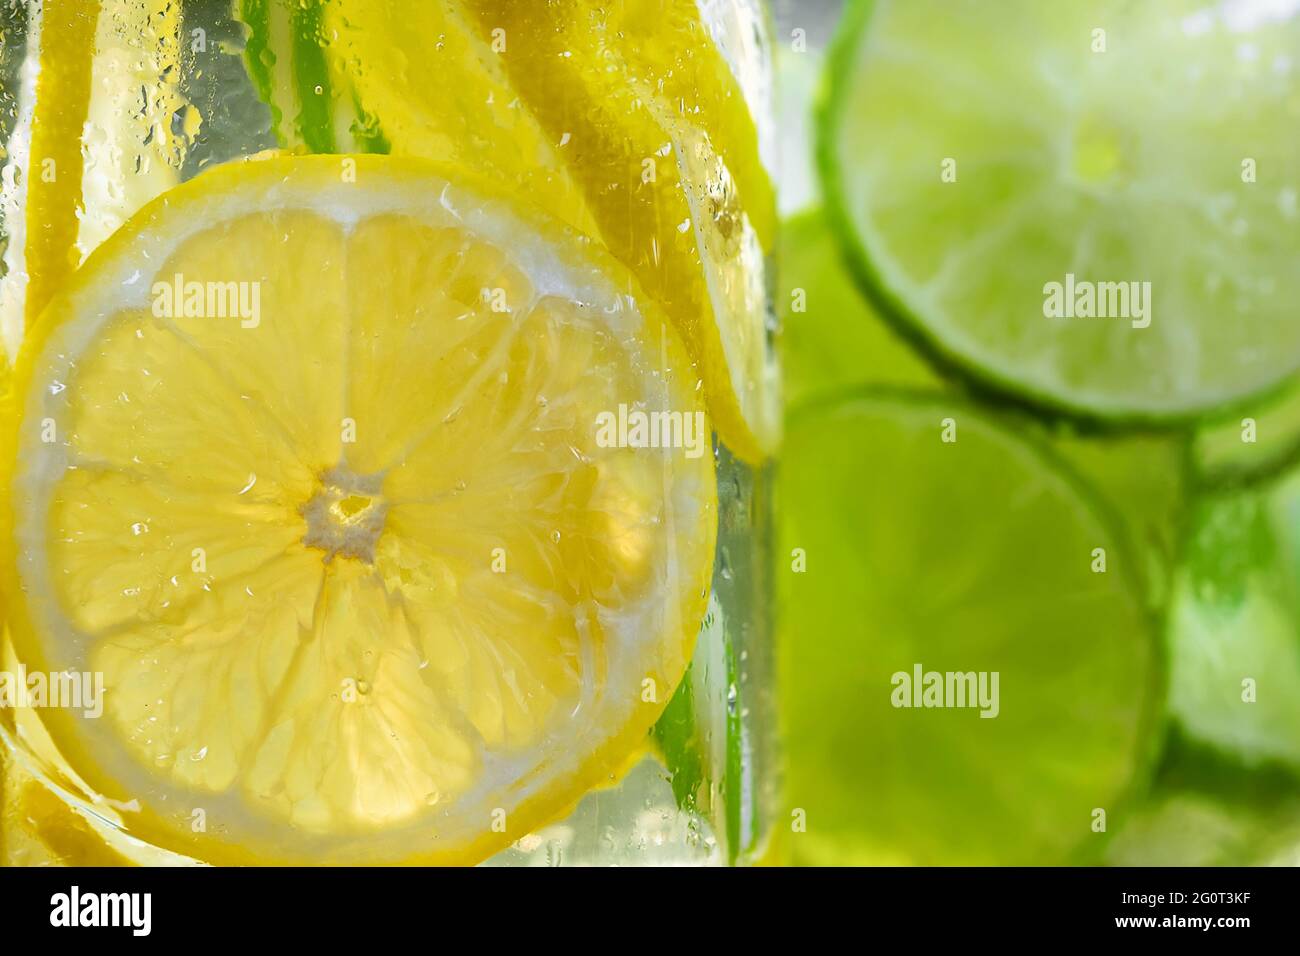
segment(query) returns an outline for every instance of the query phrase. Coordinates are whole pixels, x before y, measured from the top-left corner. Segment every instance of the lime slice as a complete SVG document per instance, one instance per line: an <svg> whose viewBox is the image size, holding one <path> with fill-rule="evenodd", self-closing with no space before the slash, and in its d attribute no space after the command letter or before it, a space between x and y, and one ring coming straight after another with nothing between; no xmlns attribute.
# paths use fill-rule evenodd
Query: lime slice
<svg viewBox="0 0 1300 956"><path fill-rule="evenodd" d="M1267 488L1206 497L1192 514L1181 570L1175 583L1168 623L1171 714L1187 735L1254 765L1278 761L1300 768L1300 640L1297 636L1300 597L1300 473Z"/></svg>
<svg viewBox="0 0 1300 956"><path fill-rule="evenodd" d="M780 281L777 294L782 318L782 354L786 394L793 408L833 391L871 385L921 387L941 391L951 385L913 350L862 296L839 258L839 251L820 210L813 209L784 222L780 242ZM1152 605L1162 605L1182 526L1182 515L1190 484L1185 438L1179 433L1137 431L1119 435L1082 432L1061 424L1051 428L1027 415L1017 426L1041 436L1106 498L1109 507L1121 521L1143 560L1143 574Z"/></svg>
<svg viewBox="0 0 1300 956"><path fill-rule="evenodd" d="M462 171L376 156L317 156L240 163L212 170L158 198L95 252L44 314L16 372L17 421L6 423L0 577L18 656L34 671L103 674L104 717L46 708L51 737L77 775L120 809L128 831L154 844L212 862L476 862L568 810L587 789L615 778L646 738L682 677L706 605L717 527L713 455L678 447L626 447L596 426L621 406L679 412L707 437L708 423L684 347L625 271L589 240L532 213Z"/></svg>
<svg viewBox="0 0 1300 956"><path fill-rule="evenodd" d="M1127 554L1084 490L1046 451L1015 436L958 398L910 396L881 390L809 407L792 418L778 492L781 680L785 698L789 801L805 814L806 831L787 835L793 858L804 863L1024 864L1061 862L1090 838L1094 809L1113 810L1144 771L1154 745L1160 682L1157 644ZM967 674L985 674L985 702L992 701L992 673L999 674L996 718L989 707L894 707L918 667L924 672ZM1106 572L1092 571L1098 547L1106 551ZM943 442L945 425L955 426L955 442ZM958 703L956 680L948 692L947 703Z"/></svg>
<svg viewBox="0 0 1300 956"><path fill-rule="evenodd" d="M1217 866L1300 865L1300 802L1264 806L1228 800L1193 791L1176 791L1159 793L1131 815L1127 815L1106 847L1103 859L1108 865L1200 867Z"/></svg>
<svg viewBox="0 0 1300 956"><path fill-rule="evenodd" d="M1300 271L1294 267L1300 196L1300 8L1255 17L1230 5L1178 0L1103 6L1018 0L997 4L940 0L854 0L843 23L828 66L830 88L819 124L819 150L828 207L862 281L903 325L913 329L934 354L987 386L1067 412L1106 419L1163 420L1183 418L1269 390L1300 366Z"/></svg>
<svg viewBox="0 0 1300 956"><path fill-rule="evenodd" d="M779 283L776 302L781 316L781 352L786 400L793 406L818 393L861 384L879 384L921 386L942 385L940 378L881 317L859 291L842 260L838 246L821 210L813 209L784 222L779 239Z"/></svg>
<svg viewBox="0 0 1300 956"><path fill-rule="evenodd" d="M1053 449L1102 496L1107 509L1118 519L1140 562L1139 571L1151 608L1162 611L1167 605L1170 582L1185 532L1186 510L1194 490L1188 459L1188 439L1182 432L1136 431L1113 434L1079 433L1067 426L1044 431Z"/></svg>
<svg viewBox="0 0 1300 956"><path fill-rule="evenodd" d="M1288 381L1278 392L1250 405L1240 407L1234 417L1217 424L1207 424L1197 431L1193 447L1193 459L1200 481L1207 486L1220 487L1258 482L1285 471L1300 461L1300 382Z"/></svg>
<svg viewBox="0 0 1300 956"><path fill-rule="evenodd" d="M332 114L333 88L324 51L325 39L322 22L323 0L239 0L239 18L250 30L244 53L246 66L260 97L271 111L271 130L282 148L301 147L312 152L327 153L336 151Z"/></svg>

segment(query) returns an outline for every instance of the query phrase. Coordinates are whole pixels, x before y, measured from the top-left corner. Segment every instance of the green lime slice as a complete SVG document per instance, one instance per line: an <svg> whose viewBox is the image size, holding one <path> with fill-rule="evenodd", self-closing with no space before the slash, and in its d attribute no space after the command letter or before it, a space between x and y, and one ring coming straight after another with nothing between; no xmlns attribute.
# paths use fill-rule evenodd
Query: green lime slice
<svg viewBox="0 0 1300 956"><path fill-rule="evenodd" d="M1196 434L1193 449L1194 461L1200 482L1205 485L1219 488L1256 482L1276 476L1300 461L1300 381L1288 381L1278 392L1242 408L1230 419L1201 427Z"/></svg>
<svg viewBox="0 0 1300 956"><path fill-rule="evenodd" d="M388 152L388 145L374 118L364 114L346 79L331 70L325 54L331 39L323 20L325 0L238 0L238 15L249 31L244 53L244 62L257 93L271 112L271 131L281 148L315 153Z"/></svg>
<svg viewBox="0 0 1300 956"><path fill-rule="evenodd" d="M937 385L941 381L929 365L910 348L861 295L842 260L836 240L819 209L813 209L783 222L779 238L779 284L777 303L782 322L782 357L786 398L791 407L820 392L866 383L917 386Z"/></svg>
<svg viewBox="0 0 1300 956"><path fill-rule="evenodd" d="M1300 865L1300 803L1261 807L1237 801L1227 801L1192 791L1176 791L1157 795L1131 815L1126 816L1104 852L1103 863L1119 866L1209 866Z"/></svg>
<svg viewBox="0 0 1300 956"><path fill-rule="evenodd" d="M1163 610L1167 604L1170 581L1182 541L1188 503L1193 492L1187 437L1183 433L1138 431L1113 434L1078 433L1067 426L1046 430L1051 447L1097 490L1120 523L1141 564L1139 570L1152 609Z"/></svg>
<svg viewBox="0 0 1300 956"><path fill-rule="evenodd" d="M1276 761L1300 768L1300 549L1300 475L1292 475L1268 488L1206 497L1195 509L1180 570L1175 581L1168 621L1171 715L1189 737L1235 756L1251 766Z"/></svg>
<svg viewBox="0 0 1300 956"><path fill-rule="evenodd" d="M1300 269L1295 268L1300 209L1300 7L1265 14L1193 0L1093 4L1011 0L852 0L828 63L829 88L819 120L819 155L827 206L861 279L892 315L934 354L988 387L1084 418L1152 422L1188 418L1268 390L1300 366Z"/></svg>
<svg viewBox="0 0 1300 956"><path fill-rule="evenodd" d="M239 17L250 30L245 49L245 63L259 96L271 110L271 129L282 148L305 148L313 152L333 152L335 148L330 111L330 84L321 43L319 1L311 0L300 4L277 0L239 0Z"/></svg>
<svg viewBox="0 0 1300 956"><path fill-rule="evenodd" d="M842 261L822 210L814 208L783 222L780 240L780 277L777 300L781 313L785 394L791 407L852 387L885 385L944 390L951 386L902 339L859 292ZM1168 583L1167 579L1180 539L1183 512L1190 485L1186 439L1179 431L1127 431L1121 434L1081 432L1065 424L1045 423L1026 415L1016 425L1039 435L1100 491L1124 525L1130 541L1139 549L1151 604L1163 605Z"/></svg>
<svg viewBox="0 0 1300 956"><path fill-rule="evenodd" d="M778 592L788 771L786 787L794 828L787 841L794 861L805 863L1028 864L1061 862L1087 846L1096 808L1112 813L1144 775L1154 754L1162 673L1158 644L1126 551L1085 488L1046 448L1020 437L958 398L865 390L857 395L808 407L792 417L778 486ZM985 675L985 702L992 699L992 673L999 674L997 717L981 718L991 707L895 707L917 667L933 673ZM957 682L944 677L944 703L959 703ZM1094 572L1096 549L1105 549L1105 572Z"/></svg>

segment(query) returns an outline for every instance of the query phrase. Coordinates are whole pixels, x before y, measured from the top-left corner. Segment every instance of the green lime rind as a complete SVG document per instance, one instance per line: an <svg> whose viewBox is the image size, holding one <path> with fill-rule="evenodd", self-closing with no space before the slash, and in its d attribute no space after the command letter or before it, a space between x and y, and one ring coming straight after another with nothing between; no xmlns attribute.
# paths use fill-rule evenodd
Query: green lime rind
<svg viewBox="0 0 1300 956"><path fill-rule="evenodd" d="M1172 719L1188 738L1232 756L1251 767L1278 763L1300 773L1300 472L1261 487L1204 495L1195 506L1174 584L1166 631L1171 673L1169 706Z"/></svg>
<svg viewBox="0 0 1300 956"><path fill-rule="evenodd" d="M1184 432L1138 430L1106 435L1082 433L1068 426L1042 429L1043 440L1104 498L1106 511L1125 528L1127 538L1139 558L1139 571L1150 606L1162 620L1167 608L1172 578L1186 532L1189 507L1197 491L1190 460L1190 439Z"/></svg>
<svg viewBox="0 0 1300 956"><path fill-rule="evenodd" d="M1193 446L1193 457L1198 483L1208 490L1221 490L1265 483L1300 465L1300 382L1290 380L1283 389L1251 407L1241 409L1241 417L1203 425L1196 433Z"/></svg>
<svg viewBox="0 0 1300 956"><path fill-rule="evenodd" d="M700 795L706 778L705 757L696 720L693 685L692 664L651 732L669 776L675 801L679 809L693 813L702 811Z"/></svg>
<svg viewBox="0 0 1300 956"><path fill-rule="evenodd" d="M736 652L731 640L725 641L726 687L725 754L722 781L726 817L725 826L728 863L734 865L742 852L753 848L742 844L742 827L745 796L744 775L744 728L742 720L743 704L740 697L741 682Z"/></svg>
<svg viewBox="0 0 1300 956"><path fill-rule="evenodd" d="M322 8L321 0L295 5L291 18L293 75L299 108L297 123L302 140L312 153L332 153L336 151L331 105L332 100L331 81L323 47Z"/></svg>
<svg viewBox="0 0 1300 956"><path fill-rule="evenodd" d="M746 731L739 659L732 638L732 624L724 620L716 596L706 612L693 661L650 735L667 772L678 809L707 818L720 842L729 865L753 851L754 832L745 833L746 818L757 812L755 806L746 807L746 798L755 796L746 785Z"/></svg>
<svg viewBox="0 0 1300 956"><path fill-rule="evenodd" d="M321 1L290 3L285 0L239 0L239 18L249 29L243 59L256 91L271 113L271 131L282 149L300 149L315 153L334 153L337 147L333 126L331 80L322 44ZM276 50L288 50L287 62L280 62Z"/></svg>
<svg viewBox="0 0 1300 956"><path fill-rule="evenodd" d="M1094 492L1044 442L1018 434L960 397L871 388L811 402L792 414L785 460L779 479L778 608L789 806L806 816L806 830L789 836L791 857L798 863L1057 864L1095 853L1101 838L1090 828L1096 807L1115 814L1141 795L1154 768L1163 734L1164 666L1155 617L1143 598L1130 545ZM999 671L1002 705L997 719L983 720L971 709L901 709L890 705L892 675L920 664L928 671ZM1089 566L1092 547L1106 548L1108 571L1094 575ZM942 419L956 419L959 439L950 445L939 441ZM796 548L802 548L807 570L795 572Z"/></svg>
<svg viewBox="0 0 1300 956"><path fill-rule="evenodd" d="M351 100L354 118L349 124L349 133L355 144L358 152L385 154L391 153L392 147L377 117L365 112L360 97L354 92Z"/></svg>
<svg viewBox="0 0 1300 956"><path fill-rule="evenodd" d="M239 18L249 30L244 49L244 60L246 68L259 97L268 107L271 113L271 129L278 142L284 143L284 112L275 95L276 85L272 77L276 58L270 47L270 36L269 9L271 0L241 0L239 7Z"/></svg>
<svg viewBox="0 0 1300 956"><path fill-rule="evenodd" d="M819 394L861 384L943 387L944 381L879 314L862 295L842 259L840 247L819 207L783 221L779 235L777 308L781 319L781 353L784 393L791 407Z"/></svg>
<svg viewBox="0 0 1300 956"><path fill-rule="evenodd" d="M899 336L862 295L844 263L822 210L813 208L783 222L780 239L777 302L782 321L781 351L785 374L784 391L792 408L847 388L886 386L958 391L961 382L943 378ZM1165 603L1171 569L1181 543L1185 506L1194 485L1185 433L1168 430L1080 430L1071 423L1053 423L1013 406L995 402L996 410L1018 431L1035 431L1097 489L1128 529L1130 539L1141 549L1149 601L1157 607Z"/></svg>
<svg viewBox="0 0 1300 956"><path fill-rule="evenodd" d="M961 309L950 309L944 321L929 319L911 303L917 296L900 291L906 285L898 268L882 268L882 259L852 213L849 186L862 173L858 163L878 166L900 139L855 101L855 72L860 44L872 29L873 19L882 8L897 17L896 7L883 0L851 0L830 50L818 110L817 158L829 218L844 247L856 280L889 321L946 373L963 376L977 393L1099 427L1165 426L1248 408L1270 393L1278 392L1300 364L1300 324L1286 319L1286 303L1296 301L1286 287L1297 279L1285 265L1285 240L1275 252L1280 266L1271 274L1261 274L1258 288L1272 290L1254 303L1265 308L1226 309L1211 304L1209 298L1226 294L1220 287L1203 294L1190 283L1207 279L1217 259L1200 272L1191 268L1183 281L1157 282L1155 286L1193 303L1204 300L1194 346L1211 359L1197 366L1204 380L1156 402L1153 381L1163 388L1183 387L1179 378L1193 359L1173 346L1162 350L1141 342L1083 325L1068 326L1069 336L1046 332L1034 323L1050 321L1040 315L1025 320L1007 313L1006 303L1024 293L1026 309L1042 308L1041 284L1062 279L1069 263L1051 258L1052 244L1046 240L1055 222L1071 222L1070 216L1039 216L1039 234L1025 241L1021 256L1008 253L990 266L970 272L983 284L978 295L961 296ZM1077 14L1065 5L1020 4L1016 10L999 8L996 16L979 9L980 29L1007 29L986 43L958 25L954 13L968 14L967 6L936 8L933 18L926 15L923 4L906 4L907 14L937 27L905 49L890 50L900 61L875 77L876 87L888 87L881 101L906 121L905 126L934 147L934 154L917 155L915 163L890 169L893 186L932 175L939 187L939 162L953 142L982 144L1006 132L1005 152L1015 163L1033 163L1046 154L1036 138L1043 121L1034 115L1032 106L1050 92L1052 85L1016 73L1043 63L1042 42L1052 36L1050 17ZM1159 252L1166 247L1176 248L1190 230L1176 226L1180 221L1173 211L1162 221L1157 210L1111 216L1098 255L1109 257L1109 267L1092 278L1117 281L1143 278L1127 274L1125 252L1132 244L1125 237L1140 236L1157 253L1145 261L1155 268L1176 258ZM1299 149L1288 151L1278 139L1285 131L1259 102L1272 103L1276 85L1252 100L1258 108L1241 111L1242 134L1256 153L1267 151L1272 175L1266 193L1237 193L1235 201L1245 204L1277 194L1277 215L1283 215L1284 199L1300 186ZM899 221L910 224L918 239L913 248L944 247L943 216L950 215L952 231L962 239L991 233L970 217L953 216L949 205L959 193L937 194L926 202L914 197L890 212ZM1131 129L1119 131L1138 138L1142 147L1147 124L1132 122L1134 110L1167 109L1167 104L1144 87L1137 92L1119 85L1111 78L1108 94L1116 99L1118 117L1129 119ZM993 79L983 76L954 76L951 55L936 59L928 73L916 64L926 62L926 46L934 35L948 38L955 53L985 58ZM1160 42L1173 43L1182 5L1174 1L1162 17L1156 4L1124 8L1124 15L1138 18L1130 26L1154 32ZM976 183L988 213L1006 218L1005 194L1021 187L1019 167L1012 164ZM1256 42L1262 62L1300 26L1300 18L1274 26L1267 36L1243 34L1238 40ZM1032 257L1033 263L1052 262L1052 267L1033 272L1038 292L1029 297L1030 288L1006 288L1015 279L1007 264ZM846 169L837 152L843 132L856 124L865 138L868 123L875 139L853 152L855 167ZM941 84L949 114L931 124L908 96L926 95ZM1209 142L1215 154L1229 148L1233 140L1205 127L1193 112L1178 119L1197 133L1189 143ZM1192 53L1219 58L1212 68L1241 69L1235 60L1235 44L1216 36L1214 46L1192 47ZM1082 78L1098 72L1097 68L1073 70L1074 50L1063 51L1060 86L1087 91ZM1184 327L1172 322L1159 334L1186 338L1185 318L1191 311L1171 312ZM1069 384L1055 370L1060 360L1092 390ZM1197 77L1196 82L1227 91L1239 77L1235 74L1216 83ZM1014 48L1014 36L1034 38L1033 56ZM1225 169L1221 192L1235 187L1236 161ZM1048 202L1061 203L1068 189L1044 189ZM1039 340L1029 355L1016 355L1019 341ZM1261 331L1256 342L1237 328L1252 323ZM1145 50L1157 69L1163 53L1178 54L1180 50L1161 51ZM1235 290L1233 269L1214 277ZM970 344L982 325L985 337L978 350ZM1147 221L1159 223L1164 235L1158 241ZM1007 118L1008 103L1028 112ZM1240 264L1235 273L1255 275L1245 266L1258 264L1252 261ZM1250 211L1270 217L1275 213L1259 205ZM1009 85L1005 96L997 92L998 77ZM1048 353L1051 357L1046 374L1037 368ZM1205 153L1189 147L1169 156ZM1082 30L1079 38L1086 51L1089 30ZM1137 58L1131 55L1113 62L1132 64ZM896 187L879 194L898 199ZM1062 235L1076 236L1081 229L1062 229ZM1091 198L1086 195L1079 208L1090 209ZM1088 381L1089 370L1100 370L1094 381ZM1225 229L1213 237L1228 242ZM1205 246L1183 248L1183 252L1204 250ZM1074 130L1083 141L1088 130ZM1112 28L1112 37L1122 35L1120 29ZM1104 127L1107 110L1099 110ZM1152 332L1133 329L1133 336ZM1048 176L1048 185L1062 185ZM1206 383L1222 379L1213 389ZM1078 226L1095 224L1085 218ZM1188 171L1171 166L1180 175Z"/></svg>

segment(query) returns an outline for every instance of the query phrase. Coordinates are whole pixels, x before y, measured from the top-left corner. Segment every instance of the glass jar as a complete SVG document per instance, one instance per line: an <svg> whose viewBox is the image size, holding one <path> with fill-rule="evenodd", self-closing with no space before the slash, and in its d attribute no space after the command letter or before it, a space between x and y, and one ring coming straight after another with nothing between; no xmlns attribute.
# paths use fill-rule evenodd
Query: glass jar
<svg viewBox="0 0 1300 956"><path fill-rule="evenodd" d="M4 4L0 93L4 270L1 300L5 449L4 666L10 698L0 695L0 864L452 862L503 865L747 863L765 853L776 787L769 572L769 470L780 418L765 271L774 237L768 19L757 0L537 4L345 0L82 0ZM675 470L693 456L688 418L664 426L664 448L636 436L636 402L621 410L610 387L591 428L608 426L623 454L663 463L663 484L629 505L577 505L608 520L574 545L558 525L535 544L553 583L543 600L581 635L583 614L611 611L593 580L619 575L639 541L614 519L635 511L660 563L634 627L600 636L660 648L673 627L696 636L644 679L593 660L582 640L530 650L550 621L482 595L470 582L531 559L514 545L485 549L476 571L439 554L436 535L391 567L382 563L396 526L382 475L316 468L314 490L288 511L303 533L288 546L324 567L316 612L330 606L330 576L373 574L387 602L435 600L410 582L436 578L469 647L463 667L428 653L386 657L397 617L347 621L364 642L352 670L331 671L328 627L302 620L299 653L323 659L318 686L303 692L299 667L264 682L247 656L277 636L270 610L222 632L212 597L243 583L181 535L157 536L146 507L83 485L77 507L115 515L112 529L57 524L85 438L59 416L87 393L76 358L48 373L44 329L76 328L77 291L104 281L110 236L128 261L169 207L187 209L199 231L271 164L290 182L313 154L331 155L372 182L407 174L510 209L538 206L496 234L496 254L526 272L529 222L550 242L595 249L628 298L675 330L661 335L684 344L706 425L697 442L717 490L683 518ZM509 539L518 489L480 497L473 523ZM429 665L454 686L426 710L398 692ZM406 742L451 735L466 763L440 777L428 754ZM553 687L529 675L559 660L567 674L542 717L532 711ZM294 602L275 577L244 590L269 608ZM323 317L318 335L355 350L359 332ZM166 459L153 508L165 516L178 500ZM37 464L36 429L45 422L62 465ZM481 831L454 854L438 853L438 839L453 843L471 817ZM226 370L247 400L263 400L242 369ZM258 266L233 237L223 246L244 269ZM404 390L399 398L432 421L434 406ZM311 207L322 216L351 202L342 192ZM314 409L326 399L300 388L290 405ZM120 319L86 318L87 341ZM199 332L190 344L214 363L215 347ZM150 393L124 391L106 404L147 401ZM431 351L426 379L435 395L440 367ZM203 593L175 601L189 574ZM674 377L665 343L657 381ZM496 774L486 794L474 782L487 766ZM453 493L476 494L472 468ZM70 546L93 539L99 550L88 557ZM528 804L530 774L546 797ZM428 174L392 164L431 161ZM525 354L506 376L541 360ZM141 251L138 272L159 266ZM566 396L538 393L541 408ZM417 778L428 798L409 799Z"/></svg>

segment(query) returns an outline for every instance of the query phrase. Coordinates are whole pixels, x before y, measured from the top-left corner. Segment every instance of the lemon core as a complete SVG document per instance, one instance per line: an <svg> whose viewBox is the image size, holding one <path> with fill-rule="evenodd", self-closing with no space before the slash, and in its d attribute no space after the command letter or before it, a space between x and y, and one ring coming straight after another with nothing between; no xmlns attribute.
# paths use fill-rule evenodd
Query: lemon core
<svg viewBox="0 0 1300 956"><path fill-rule="evenodd" d="M356 475L345 466L339 465L322 476L320 489L300 509L308 528L302 539L305 546L325 551L330 558L339 554L373 563L377 544L384 527L388 505L380 493L382 475Z"/></svg>

